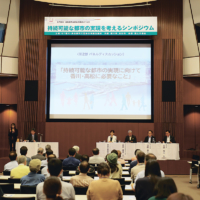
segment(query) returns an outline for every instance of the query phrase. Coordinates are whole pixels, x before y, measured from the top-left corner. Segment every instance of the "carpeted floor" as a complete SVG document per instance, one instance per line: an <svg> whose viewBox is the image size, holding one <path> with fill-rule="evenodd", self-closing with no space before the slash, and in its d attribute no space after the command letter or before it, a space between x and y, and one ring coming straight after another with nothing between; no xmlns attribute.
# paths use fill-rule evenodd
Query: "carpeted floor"
<svg viewBox="0 0 200 200"><path fill-rule="evenodd" d="M189 175L167 175L167 177L169 177L173 178L177 186L178 190L178 192L179 192L190 195L195 200L200 200L200 189L197 188L197 176L195 175L192 176L192 180L193 182L191 185L189 182Z"/></svg>

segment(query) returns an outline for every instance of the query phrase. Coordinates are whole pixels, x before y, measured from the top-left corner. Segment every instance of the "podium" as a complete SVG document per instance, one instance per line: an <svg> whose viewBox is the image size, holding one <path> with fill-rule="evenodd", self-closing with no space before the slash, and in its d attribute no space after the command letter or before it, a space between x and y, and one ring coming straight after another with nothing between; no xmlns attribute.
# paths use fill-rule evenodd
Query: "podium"
<svg viewBox="0 0 200 200"><path fill-rule="evenodd" d="M32 156L36 155L39 147L42 147L44 150L45 153L45 147L47 144L51 145L51 148L53 152L56 156L58 159L59 157L59 143L57 142L16 142L16 152L18 156L22 154L20 154L20 149L22 146L26 146L28 149L27 155L26 156L31 158Z"/></svg>

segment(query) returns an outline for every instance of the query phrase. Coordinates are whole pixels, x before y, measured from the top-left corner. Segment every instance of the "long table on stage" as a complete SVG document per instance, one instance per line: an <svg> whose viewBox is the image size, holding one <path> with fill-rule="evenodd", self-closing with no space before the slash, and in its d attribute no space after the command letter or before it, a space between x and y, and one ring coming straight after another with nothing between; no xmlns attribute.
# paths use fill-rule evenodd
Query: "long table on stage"
<svg viewBox="0 0 200 200"><path fill-rule="evenodd" d="M136 149L140 149L141 150L145 153L152 153L157 156L157 160L180 160L179 151L179 144L177 143L172 143L168 144L164 143L110 143L102 142L98 142L97 141L96 146L100 151L99 155L103 157L104 157L112 151L113 149L120 150L122 153L121 157L125 159L130 159L136 155L134 153Z"/></svg>
<svg viewBox="0 0 200 200"><path fill-rule="evenodd" d="M44 149L44 153L45 151L45 147L47 144L51 145L51 148L54 154L58 157L59 157L59 143L57 142L16 142L16 151L17 155L20 155L20 149L22 146L26 146L28 148L27 157L32 157L32 156L37 154L38 148L41 147Z"/></svg>

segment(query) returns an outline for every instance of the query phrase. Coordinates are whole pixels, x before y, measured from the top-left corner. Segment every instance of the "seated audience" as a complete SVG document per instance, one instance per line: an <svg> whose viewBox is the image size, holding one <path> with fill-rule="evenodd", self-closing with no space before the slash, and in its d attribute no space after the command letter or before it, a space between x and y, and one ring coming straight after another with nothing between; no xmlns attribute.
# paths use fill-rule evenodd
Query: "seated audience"
<svg viewBox="0 0 200 200"><path fill-rule="evenodd" d="M42 161L42 160L46 160L46 159L43 155L43 153L44 149L40 147L38 149L38 154L34 156L31 157L31 159L38 159Z"/></svg>
<svg viewBox="0 0 200 200"><path fill-rule="evenodd" d="M110 179L110 170L109 166L105 163L100 163L97 169L99 178L99 180L95 180L91 182L87 191L87 199L90 200L122 200L123 198L123 193L119 182L115 180Z"/></svg>
<svg viewBox="0 0 200 200"><path fill-rule="evenodd" d="M60 177L60 174L61 176L63 170L62 169L62 164L61 160L54 158L52 158L48 163L48 172L50 173L50 177L48 177L45 181L52 178L53 176L56 177ZM75 200L75 192L73 187L72 184L62 181L59 179L61 183L61 195L64 200ZM46 200L45 191L43 194L43 190L44 182L40 183L39 183L36 188L36 194L37 200Z"/></svg>
<svg viewBox="0 0 200 200"><path fill-rule="evenodd" d="M35 186L40 183L44 181L45 179L44 175L42 174L38 174L36 173L40 171L41 163L42 162L38 159L35 159L31 160L29 165L30 171L31 172L27 175L22 177L21 180L21 185L34 186Z"/></svg>
<svg viewBox="0 0 200 200"><path fill-rule="evenodd" d="M139 172L136 177L134 182L135 182L133 186L133 192L135 189L137 180L140 178L144 178L145 176L145 170L144 170L140 172ZM145 166L147 162L151 160L157 160L156 156L154 154L150 153L146 155L145 158ZM165 175L163 171L161 169L160 174L161 172L161 177L165 177Z"/></svg>
<svg viewBox="0 0 200 200"><path fill-rule="evenodd" d="M160 167L157 161L149 161L146 163L145 172L145 177L137 180L137 184L135 190L135 195L137 200L147 200L151 197L152 197L154 193L153 194L154 188L157 182L159 177L161 177L160 168Z"/></svg>
<svg viewBox="0 0 200 200"><path fill-rule="evenodd" d="M111 152L111 153L115 153L117 156L118 158L118 151L115 149L114 148ZM121 164L117 159L117 164L120 164L121 167Z"/></svg>
<svg viewBox="0 0 200 200"><path fill-rule="evenodd" d="M8 162L8 163L4 165L4 171L10 171L19 165L18 164L18 163L16 159L17 159L17 155L16 152L12 151L9 153L10 162Z"/></svg>
<svg viewBox="0 0 200 200"><path fill-rule="evenodd" d="M155 186L154 191L156 195L148 199L151 200L167 200L168 196L170 196L172 194L177 192L177 188L175 183L173 179L168 177L164 177L166 178L160 178Z"/></svg>
<svg viewBox="0 0 200 200"><path fill-rule="evenodd" d="M79 154L80 149L79 146L73 146L73 147L76 151L75 158L79 160L81 159L82 155Z"/></svg>
<svg viewBox="0 0 200 200"><path fill-rule="evenodd" d="M89 156L87 155L82 155L82 157L80 161L83 162L84 161L88 162L89 160ZM95 167L93 165L89 165L89 168L88 173L94 173L95 171ZM78 165L77 170L78 174L80 172L79 167Z"/></svg>
<svg viewBox="0 0 200 200"><path fill-rule="evenodd" d="M43 190L44 193L46 197L46 199L57 200L62 200L64 199L60 196L62 191L61 189L62 189L61 183L59 179L60 178L54 177L50 177L46 179L44 183Z"/></svg>
<svg viewBox="0 0 200 200"><path fill-rule="evenodd" d="M27 175L27 173L28 175L30 171L28 166L26 166L26 157L24 156L20 156L17 158L18 164L19 165L15 168L11 170L10 176L13 178L17 178L21 179L22 177Z"/></svg>
<svg viewBox="0 0 200 200"><path fill-rule="evenodd" d="M79 166L80 174L72 177L70 180L70 183L75 187L88 187L90 184L94 179L89 176L87 176L87 172L89 171L89 163L87 161L83 161Z"/></svg>
<svg viewBox="0 0 200 200"><path fill-rule="evenodd" d="M121 164L118 164L117 162L118 156L114 153L110 153L112 154L107 155L107 161L111 171L110 176L110 178L121 178L122 176L122 169Z"/></svg>
<svg viewBox="0 0 200 200"><path fill-rule="evenodd" d="M63 167L65 167L69 169L75 169L79 166L80 162L81 161L75 158L76 152L77 151L73 148L70 148L69 151L69 157L63 160Z"/></svg>
<svg viewBox="0 0 200 200"><path fill-rule="evenodd" d="M46 159L41 161L41 166L43 167L47 166L47 160L49 155L53 154L53 151L51 150L47 150L45 154Z"/></svg>
<svg viewBox="0 0 200 200"><path fill-rule="evenodd" d="M92 150L93 156L92 155L89 159L89 163L92 164L99 164L103 162L105 162L104 158L100 156L99 155L99 149L97 148L95 148Z"/></svg>
<svg viewBox="0 0 200 200"><path fill-rule="evenodd" d="M26 157L27 166L29 166L29 164L31 160L32 159L28 157L25 155L27 155L28 148L26 146L22 146L20 149L20 154L26 156Z"/></svg>
<svg viewBox="0 0 200 200"><path fill-rule="evenodd" d="M49 150L51 150L51 145L47 144L45 147L46 152ZM43 153L43 156L46 157L46 153Z"/></svg>
<svg viewBox="0 0 200 200"><path fill-rule="evenodd" d="M167 199L168 200L193 200L193 198L191 196L183 194L184 193L173 193L175 194L171 194Z"/></svg>
<svg viewBox="0 0 200 200"><path fill-rule="evenodd" d="M118 163L122 164L120 165L125 164L125 160L121 158L121 151L119 150L117 150L118 154Z"/></svg>
<svg viewBox="0 0 200 200"><path fill-rule="evenodd" d="M135 152L135 157L131 159L133 160L130 164L129 173L131 173L131 169L137 165L137 160L136 155L137 157L137 153L142 152L140 149L136 149Z"/></svg>
<svg viewBox="0 0 200 200"><path fill-rule="evenodd" d="M137 175L140 171L144 171L145 169L145 162L144 164L145 157L145 153L143 152L138 152L136 158L137 156L137 165L131 169L131 177L134 183L134 181Z"/></svg>
<svg viewBox="0 0 200 200"><path fill-rule="evenodd" d="M46 165L43 169L42 167L41 174L43 174L45 177L46 178L50 176L50 173L48 171L48 163L47 166ZM53 154L52 154L48 156L47 162L49 162L52 158L56 158L57 157ZM62 175L61 174L61 176L62 176Z"/></svg>

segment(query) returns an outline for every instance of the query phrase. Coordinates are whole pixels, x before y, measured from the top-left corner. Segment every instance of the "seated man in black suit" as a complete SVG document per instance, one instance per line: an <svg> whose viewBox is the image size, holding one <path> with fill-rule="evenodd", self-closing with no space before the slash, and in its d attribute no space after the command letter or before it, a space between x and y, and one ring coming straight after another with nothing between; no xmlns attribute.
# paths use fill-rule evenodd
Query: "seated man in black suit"
<svg viewBox="0 0 200 200"><path fill-rule="evenodd" d="M35 128L33 128L32 127L31 132L28 136L27 140L29 140L29 142L37 142L38 140L38 138L35 131Z"/></svg>
<svg viewBox="0 0 200 200"><path fill-rule="evenodd" d="M129 129L128 134L125 139L125 142L132 143L137 143L137 141L136 136L132 135L132 130L130 130Z"/></svg>
<svg viewBox="0 0 200 200"><path fill-rule="evenodd" d="M155 137L153 135L153 131L151 130L148 131L148 136L146 136L144 142L151 143L155 143L156 141Z"/></svg>
<svg viewBox="0 0 200 200"><path fill-rule="evenodd" d="M163 143L176 143L176 142L173 136L171 135L169 130L168 129L165 133L165 136L163 140Z"/></svg>

